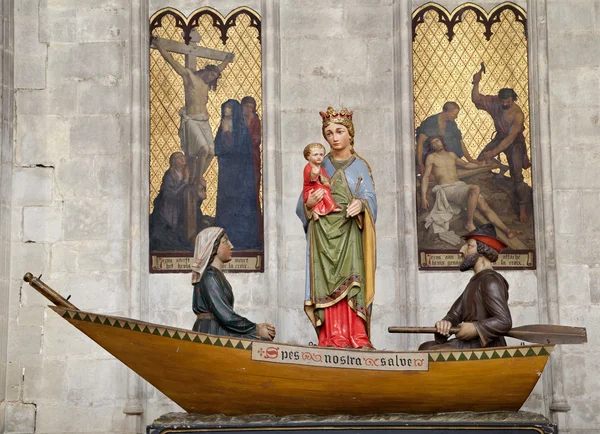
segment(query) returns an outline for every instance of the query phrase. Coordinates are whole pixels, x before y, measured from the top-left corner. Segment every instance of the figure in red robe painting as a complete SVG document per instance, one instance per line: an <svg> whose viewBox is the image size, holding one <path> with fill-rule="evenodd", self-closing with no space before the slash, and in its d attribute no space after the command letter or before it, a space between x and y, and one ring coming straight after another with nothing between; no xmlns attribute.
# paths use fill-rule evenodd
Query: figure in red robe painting
<svg viewBox="0 0 600 434"><path fill-rule="evenodd" d="M241 101L243 117L250 134L252 146L253 166L253 170L255 182L257 208L259 213L259 217L257 221L258 225L258 230L259 242L263 244L264 235L261 200L261 175L262 171L261 152L261 146L262 134L261 121L257 113L257 101L251 96L244 96Z"/></svg>

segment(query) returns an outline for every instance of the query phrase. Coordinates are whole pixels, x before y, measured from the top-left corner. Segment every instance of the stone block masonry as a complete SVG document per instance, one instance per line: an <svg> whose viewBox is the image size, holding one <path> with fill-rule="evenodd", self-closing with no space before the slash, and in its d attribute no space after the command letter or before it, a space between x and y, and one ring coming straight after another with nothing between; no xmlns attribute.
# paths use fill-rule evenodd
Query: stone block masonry
<svg viewBox="0 0 600 434"><path fill-rule="evenodd" d="M25 271L41 274L63 294L72 296L82 308L123 314L128 302L128 235L130 176L129 122L130 116L128 59L130 6L128 1L35 1L15 2L15 44L16 136L14 141L10 216L13 227L9 230L11 245L10 275L10 288L2 298L11 298L8 323L7 362L13 367L8 373L0 372L12 391L3 407L4 432L15 433L86 431L105 432L121 431L127 417L121 412L127 399L127 369L43 306L48 304L20 282ZM78 415L72 424L66 423L67 415ZM105 388L89 387L100 381Z"/></svg>

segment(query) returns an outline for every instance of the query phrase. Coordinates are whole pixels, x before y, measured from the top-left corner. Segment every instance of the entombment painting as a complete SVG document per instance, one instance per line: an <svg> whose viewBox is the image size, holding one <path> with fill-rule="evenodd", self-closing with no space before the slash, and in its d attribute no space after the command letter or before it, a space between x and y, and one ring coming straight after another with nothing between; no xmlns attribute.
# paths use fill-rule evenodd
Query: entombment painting
<svg viewBox="0 0 600 434"><path fill-rule="evenodd" d="M471 3L460 6L451 13L438 4L427 3L414 11L412 15L416 186L419 262L420 269L457 269L461 260L458 253L462 235L482 224L494 223L499 237L509 246L501 254L495 266L506 269L535 269L535 247L530 154L526 12L513 3L502 3L489 12Z"/></svg>
<svg viewBox="0 0 600 434"><path fill-rule="evenodd" d="M216 10L204 7L186 17L173 8L162 9L152 16L150 22L150 189L149 217L150 272L189 272L196 234L208 226L223 226L234 247L233 260L224 267L230 271L263 271L262 136L262 99L260 18L256 12L242 6L224 17Z"/></svg>

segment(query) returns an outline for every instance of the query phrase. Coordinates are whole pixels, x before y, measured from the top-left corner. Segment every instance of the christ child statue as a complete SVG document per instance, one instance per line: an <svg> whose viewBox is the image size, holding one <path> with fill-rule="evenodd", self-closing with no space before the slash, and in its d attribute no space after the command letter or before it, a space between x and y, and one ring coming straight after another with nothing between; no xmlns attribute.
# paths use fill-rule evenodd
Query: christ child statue
<svg viewBox="0 0 600 434"><path fill-rule="evenodd" d="M304 148L303 154L308 163L304 168L303 177L304 181L303 192L303 201L306 202L310 193L314 190L322 189L324 193L321 201L315 205L312 211L314 220L318 220L319 216L327 215L332 212L342 211L335 202L331 193L331 185L330 180L325 170L321 165L325 156L325 149L323 145L319 143L311 143Z"/></svg>

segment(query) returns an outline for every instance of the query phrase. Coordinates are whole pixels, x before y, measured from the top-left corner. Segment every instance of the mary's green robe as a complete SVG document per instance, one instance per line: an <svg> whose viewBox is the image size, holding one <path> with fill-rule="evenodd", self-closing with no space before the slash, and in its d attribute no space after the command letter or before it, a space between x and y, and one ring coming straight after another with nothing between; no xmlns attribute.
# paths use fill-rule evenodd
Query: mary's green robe
<svg viewBox="0 0 600 434"><path fill-rule="evenodd" d="M374 221L376 217L377 205L374 187L369 167L360 157L353 155L349 160L337 162L330 155L323 161L323 166L331 180L331 190L333 198L342 211L321 216L315 221L300 199L297 211L307 230L307 287L305 301L305 310L317 330L324 322L324 309L344 300L365 322L369 332L371 306L374 297L375 245ZM356 217L346 218L346 208L354 196L363 203L363 211Z"/></svg>

